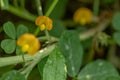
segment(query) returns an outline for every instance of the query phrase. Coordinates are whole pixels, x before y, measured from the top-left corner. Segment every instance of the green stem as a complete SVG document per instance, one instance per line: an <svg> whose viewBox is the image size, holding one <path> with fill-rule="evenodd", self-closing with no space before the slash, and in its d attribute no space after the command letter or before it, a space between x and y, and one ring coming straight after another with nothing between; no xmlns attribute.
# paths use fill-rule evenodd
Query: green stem
<svg viewBox="0 0 120 80"><path fill-rule="evenodd" d="M52 4L45 15L45 16L49 16L52 11L56 5L58 1L59 0L54 0ZM37 10L39 15L43 15L42 8L40 0L36 0L37 7L38 9ZM45 34L48 39L49 42L50 40L50 36L48 30L45 30ZM39 32L38 31L38 29L36 29L35 34L36 36Z"/></svg>
<svg viewBox="0 0 120 80"><path fill-rule="evenodd" d="M24 57L26 62L34 60L32 61L36 62L34 61L38 60L38 58L41 59L50 54L51 52L55 47L55 45L53 45L51 46L46 48L39 51L33 56L29 55L30 54L25 54ZM24 62L22 56L23 55L17 55L19 56L5 57L0 58L0 67L9 66L7 65L12 65Z"/></svg>
<svg viewBox="0 0 120 80"><path fill-rule="evenodd" d="M24 64L25 62L25 60L24 53L22 53L22 57Z"/></svg>
<svg viewBox="0 0 120 80"><path fill-rule="evenodd" d="M20 5L21 9L25 9L25 0L20 0Z"/></svg>
<svg viewBox="0 0 120 80"><path fill-rule="evenodd" d="M99 10L99 6L100 0L94 0L93 7L93 12L95 16L98 16Z"/></svg>
<svg viewBox="0 0 120 80"><path fill-rule="evenodd" d="M51 38L49 34L48 30L45 30L45 34L49 42L51 41Z"/></svg>
<svg viewBox="0 0 120 80"><path fill-rule="evenodd" d="M38 40L42 42L46 41L47 40L48 40L46 36L41 36L43 37L38 37Z"/></svg>
<svg viewBox="0 0 120 80"><path fill-rule="evenodd" d="M54 0L50 7L46 13L45 16L49 16L55 7L58 1L59 0ZM51 40L48 30L45 30L45 34L48 39L49 43Z"/></svg>
<svg viewBox="0 0 120 80"><path fill-rule="evenodd" d="M18 0L13 0L13 5L18 8Z"/></svg>
<svg viewBox="0 0 120 80"><path fill-rule="evenodd" d="M55 7L58 1L59 0L54 0L50 7L46 13L46 14L44 15L49 16Z"/></svg>
<svg viewBox="0 0 120 80"><path fill-rule="evenodd" d="M110 45L109 50L107 56L107 60L109 60L115 56L115 54L114 54L116 50L116 45L114 44L115 45Z"/></svg>
<svg viewBox="0 0 120 80"><path fill-rule="evenodd" d="M43 15L42 9L41 2L40 0L36 0L37 9L39 16Z"/></svg>
<svg viewBox="0 0 120 80"><path fill-rule="evenodd" d="M33 60L29 66L24 69L21 73L24 74L26 74L26 78L32 70L40 60L47 56L52 52L55 47L55 45L51 45L53 46L47 47L47 50L46 48L38 52L35 56Z"/></svg>
<svg viewBox="0 0 120 80"><path fill-rule="evenodd" d="M34 33L35 36L37 36L40 31L40 29L38 25Z"/></svg>
<svg viewBox="0 0 120 80"><path fill-rule="evenodd" d="M84 66L85 65L92 61L94 57L95 51L94 53L93 47L92 47L85 58L84 62Z"/></svg>
<svg viewBox="0 0 120 80"><path fill-rule="evenodd" d="M32 13L31 15L28 11L25 11L27 10L21 11L21 9L13 7L14 6L9 5L9 7L8 11L24 19L34 22L36 18L36 15L35 17Z"/></svg>
<svg viewBox="0 0 120 80"><path fill-rule="evenodd" d="M6 57L4 57L0 58L0 67L9 66L7 65L12 65L20 63L24 62L23 61L22 55L17 55L19 56ZM26 63L27 61L31 61L33 58L33 57L27 54L25 55L24 56Z"/></svg>
<svg viewBox="0 0 120 80"><path fill-rule="evenodd" d="M45 36L41 36L43 37L38 37L38 39L42 42L47 40L49 39ZM56 38L52 36L50 38L51 41L58 41L58 38Z"/></svg>
<svg viewBox="0 0 120 80"><path fill-rule="evenodd" d="M44 15L43 14L42 10L41 1L40 0L36 0L37 9L39 17L40 16ZM37 29L36 29L34 34L35 34L36 37L39 33L40 31L40 29L37 25Z"/></svg>
<svg viewBox="0 0 120 80"><path fill-rule="evenodd" d="M104 30L108 27L108 25L110 22L110 20L105 20L103 21L94 28L88 30L84 32L80 33L79 37L81 40L85 40L95 35L95 34Z"/></svg>

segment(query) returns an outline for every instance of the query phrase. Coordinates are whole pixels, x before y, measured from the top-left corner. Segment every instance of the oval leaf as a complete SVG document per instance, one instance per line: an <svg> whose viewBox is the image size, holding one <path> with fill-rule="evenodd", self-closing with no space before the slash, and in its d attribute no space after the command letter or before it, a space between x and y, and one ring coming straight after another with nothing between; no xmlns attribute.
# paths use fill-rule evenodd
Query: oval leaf
<svg viewBox="0 0 120 80"><path fill-rule="evenodd" d="M23 75L17 71L13 70L11 71L10 71L4 74L0 79L1 80L26 80L24 75Z"/></svg>
<svg viewBox="0 0 120 80"><path fill-rule="evenodd" d="M43 72L43 80L66 80L65 64L65 62L64 58L60 52L58 48L55 48L48 58L48 59L45 65Z"/></svg>
<svg viewBox="0 0 120 80"><path fill-rule="evenodd" d="M15 39L16 37L16 33L14 24L10 22L6 22L3 26L3 28L5 32L10 38Z"/></svg>
<svg viewBox="0 0 120 80"><path fill-rule="evenodd" d="M43 79L43 70L48 58L49 57L46 57L42 59L38 64L38 69L41 76Z"/></svg>
<svg viewBox="0 0 120 80"><path fill-rule="evenodd" d="M113 17L112 22L113 28L116 30L120 31L120 25L119 27L120 23L120 12L117 12Z"/></svg>
<svg viewBox="0 0 120 80"><path fill-rule="evenodd" d="M118 71L117 73L116 69L112 66L113 65L108 62L102 60L98 60L89 64L84 68L82 69L78 76L78 80L106 80L108 77L113 76L119 76Z"/></svg>
<svg viewBox="0 0 120 80"><path fill-rule="evenodd" d="M117 44L120 46L120 32L115 32L113 35L113 37Z"/></svg>
<svg viewBox="0 0 120 80"><path fill-rule="evenodd" d="M10 54L14 52L16 47L16 41L11 39L6 39L1 42L1 47L6 53Z"/></svg>
<svg viewBox="0 0 120 80"><path fill-rule="evenodd" d="M21 24L19 26L18 24L17 31L17 38L18 38L23 34L28 32L28 28L25 26Z"/></svg>
<svg viewBox="0 0 120 80"><path fill-rule="evenodd" d="M82 64L83 53L83 49L81 44L80 43L80 42L77 32L73 31L65 31L62 35L59 41L59 46L61 51L65 57L66 59L67 68L68 74L69 76L74 77L77 75Z"/></svg>

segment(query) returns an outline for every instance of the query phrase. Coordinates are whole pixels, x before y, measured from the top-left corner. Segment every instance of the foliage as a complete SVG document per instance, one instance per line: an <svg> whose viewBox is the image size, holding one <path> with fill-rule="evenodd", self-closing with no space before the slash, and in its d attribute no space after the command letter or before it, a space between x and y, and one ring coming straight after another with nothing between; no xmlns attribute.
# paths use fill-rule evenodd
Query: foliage
<svg viewBox="0 0 120 80"><path fill-rule="evenodd" d="M119 76L120 68L120 64L119 62L120 58L119 54L120 38L120 16L119 7L120 5L119 0L79 0L0 0L0 9L1 7L0 15L1 19L0 26L0 80L58 80L120 80L120 74Z"/></svg>
<svg viewBox="0 0 120 80"><path fill-rule="evenodd" d="M66 59L66 63L68 67L67 66L67 71L69 76L74 77L78 74L79 70L79 68L80 68L82 64L83 50L82 45L80 44L77 32L73 31L65 31L62 35L59 42L59 46L62 53L65 57Z"/></svg>
<svg viewBox="0 0 120 80"><path fill-rule="evenodd" d="M16 48L16 38L20 37L21 35L29 31L28 30L24 25L20 24L20 26L19 24L16 31L14 24L11 22L7 22L3 25L3 29L6 34L6 36L7 34L10 39L4 39L1 43L1 48L5 50L6 53L10 54L14 52ZM9 44L9 45L8 46L8 44ZM18 51L19 51L19 50L18 49Z"/></svg>
<svg viewBox="0 0 120 80"><path fill-rule="evenodd" d="M119 77L119 74L112 65L113 64L111 64L108 62L102 60L98 60L96 61L91 63L87 65L86 66L86 67L82 69L78 76L78 80L88 80L86 79L95 80L93 79L98 80L105 80L110 77L112 76Z"/></svg>
<svg viewBox="0 0 120 80"><path fill-rule="evenodd" d="M11 71L10 71L4 74L0 79L1 80L25 80L24 74L23 76L20 72L13 70Z"/></svg>

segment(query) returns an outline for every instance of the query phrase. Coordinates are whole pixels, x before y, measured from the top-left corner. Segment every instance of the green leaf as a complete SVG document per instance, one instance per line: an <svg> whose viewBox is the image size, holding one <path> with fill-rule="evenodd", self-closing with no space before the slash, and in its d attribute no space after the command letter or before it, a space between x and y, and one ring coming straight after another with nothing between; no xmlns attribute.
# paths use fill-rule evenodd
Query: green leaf
<svg viewBox="0 0 120 80"><path fill-rule="evenodd" d="M10 65L8 66L0 67L0 76L1 76L5 73L9 71L15 67L15 65Z"/></svg>
<svg viewBox="0 0 120 80"><path fill-rule="evenodd" d="M28 28L25 26L21 24L19 26L18 24L17 31L17 38L18 38L23 34L28 32Z"/></svg>
<svg viewBox="0 0 120 80"><path fill-rule="evenodd" d="M114 14L112 21L113 28L118 31L120 31L120 12L118 12Z"/></svg>
<svg viewBox="0 0 120 80"><path fill-rule="evenodd" d="M0 6L2 10L8 9L9 7L9 1L7 0L0 0Z"/></svg>
<svg viewBox="0 0 120 80"><path fill-rule="evenodd" d="M77 75L82 64L83 53L83 49L78 36L77 32L73 31L65 31L62 35L59 41L59 46L61 51L65 57L66 59L67 68L68 74L69 76L74 77Z"/></svg>
<svg viewBox="0 0 120 80"><path fill-rule="evenodd" d="M55 37L59 38L63 32L64 32L65 28L64 24L59 20L53 20L53 27L51 31L50 30L50 35L54 36Z"/></svg>
<svg viewBox="0 0 120 80"><path fill-rule="evenodd" d="M113 66L113 65L108 62L102 60L99 60L95 61L89 64L84 68L82 69L78 76L78 79L76 80L106 80L108 77L113 76L119 76L119 75L117 71Z"/></svg>
<svg viewBox="0 0 120 80"><path fill-rule="evenodd" d="M10 38L15 39L16 37L16 32L14 24L10 22L6 22L3 26L3 28L5 32Z"/></svg>
<svg viewBox="0 0 120 80"><path fill-rule="evenodd" d="M63 16L65 12L68 1L69 0L58 0L58 3L57 4L51 13L50 16L52 19L61 19ZM45 11L46 13L54 0L45 0L47 1L46 4L45 9Z"/></svg>
<svg viewBox="0 0 120 80"><path fill-rule="evenodd" d="M40 73L41 77L43 77L43 70L48 58L49 57L46 57L42 59L38 64L38 69Z"/></svg>
<svg viewBox="0 0 120 80"><path fill-rule="evenodd" d="M51 54L49 56L44 68L43 73L43 80L66 80L65 64L65 62L64 58L58 48L55 48Z"/></svg>
<svg viewBox="0 0 120 80"><path fill-rule="evenodd" d="M34 67L30 73L27 80L42 80L40 76L39 71L37 67Z"/></svg>
<svg viewBox="0 0 120 80"><path fill-rule="evenodd" d="M16 47L16 40L8 39L6 39L1 42L1 47L6 53L10 54L14 52Z"/></svg>
<svg viewBox="0 0 120 80"><path fill-rule="evenodd" d="M120 46L120 32L115 32L113 35L113 37L117 44Z"/></svg>
<svg viewBox="0 0 120 80"><path fill-rule="evenodd" d="M20 72L13 70L11 71L10 71L4 74L0 79L1 80L26 80L24 74L23 76Z"/></svg>

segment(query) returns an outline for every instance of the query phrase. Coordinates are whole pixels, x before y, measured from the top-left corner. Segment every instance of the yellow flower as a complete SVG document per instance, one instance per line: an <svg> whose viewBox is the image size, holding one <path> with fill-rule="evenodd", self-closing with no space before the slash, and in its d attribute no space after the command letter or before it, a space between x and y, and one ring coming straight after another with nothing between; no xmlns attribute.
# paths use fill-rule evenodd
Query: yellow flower
<svg viewBox="0 0 120 80"><path fill-rule="evenodd" d="M17 45L20 46L23 52L27 52L31 55L33 55L39 50L40 46L39 40L32 34L28 33L24 34L21 36L20 37L17 41Z"/></svg>
<svg viewBox="0 0 120 80"><path fill-rule="evenodd" d="M83 25L90 23L92 20L92 12L87 8L81 8L77 9L78 10L74 13L73 20L77 23L79 23Z"/></svg>
<svg viewBox="0 0 120 80"><path fill-rule="evenodd" d="M52 21L49 17L45 16L40 16L36 18L35 23L38 27L39 26L41 31L46 30L44 29L51 30L52 28Z"/></svg>

